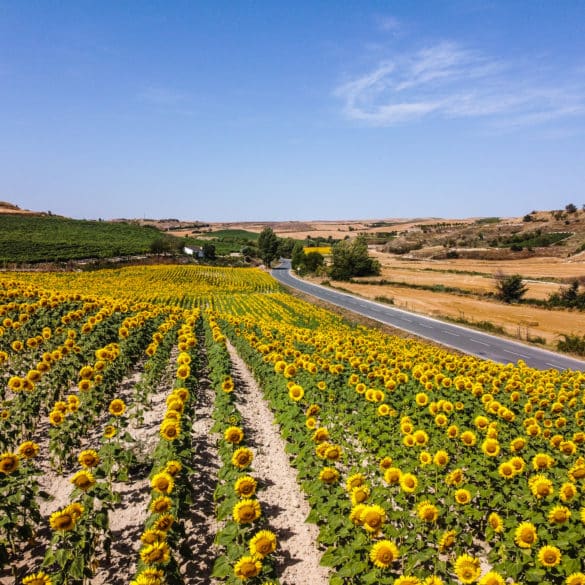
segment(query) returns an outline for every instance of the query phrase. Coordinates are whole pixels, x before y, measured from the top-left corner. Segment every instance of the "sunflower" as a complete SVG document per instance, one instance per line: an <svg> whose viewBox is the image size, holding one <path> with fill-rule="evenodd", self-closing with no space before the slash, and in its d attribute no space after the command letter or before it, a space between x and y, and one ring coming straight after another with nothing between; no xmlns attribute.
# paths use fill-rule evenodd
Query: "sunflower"
<svg viewBox="0 0 585 585"><path fill-rule="evenodd" d="M90 389L92 385L91 380L87 379L81 379L78 384L78 388L80 392L86 392Z"/></svg>
<svg viewBox="0 0 585 585"><path fill-rule="evenodd" d="M526 464L524 460L521 457L517 456L513 456L509 461L509 462L514 468L516 474L522 473L524 471Z"/></svg>
<svg viewBox="0 0 585 585"><path fill-rule="evenodd" d="M413 435L413 438L417 446L423 446L427 444L429 439L428 434L423 430L418 429L420 430L415 431Z"/></svg>
<svg viewBox="0 0 585 585"><path fill-rule="evenodd" d="M51 529L55 531L64 531L62 532L73 530L76 524L76 518L70 509L69 512L66 507L65 509L56 511L52 513L49 520Z"/></svg>
<svg viewBox="0 0 585 585"><path fill-rule="evenodd" d="M325 451L324 455L327 460L331 461L335 461L339 460L342 454L342 448L337 445L330 445Z"/></svg>
<svg viewBox="0 0 585 585"><path fill-rule="evenodd" d="M326 467L322 469L319 475L319 479L326 484L332 484L337 482L339 478L339 472L335 468L331 467Z"/></svg>
<svg viewBox="0 0 585 585"><path fill-rule="evenodd" d="M257 483L255 479L250 476L244 476L237 479L234 486L234 490L239 497L243 497L248 498L254 495L257 487Z"/></svg>
<svg viewBox="0 0 585 585"><path fill-rule="evenodd" d="M261 508L259 502L253 499L243 499L234 506L232 514L235 521L242 524L250 523L258 519L261 514Z"/></svg>
<svg viewBox="0 0 585 585"><path fill-rule="evenodd" d="M484 575L479 581L479 585L505 585L505 579L498 572L494 571L490 571Z"/></svg>
<svg viewBox="0 0 585 585"><path fill-rule="evenodd" d="M578 573L573 573L568 576L565 581L565 585L585 585L585 574L580 572Z"/></svg>
<svg viewBox="0 0 585 585"><path fill-rule="evenodd" d="M155 521L153 525L154 529L159 531L166 532L171 528L175 521L175 519L173 515L169 513L164 513L159 516Z"/></svg>
<svg viewBox="0 0 585 585"><path fill-rule="evenodd" d="M242 580L246 580L259 575L262 569L262 563L257 559L251 556L242 556L236 563L234 567L234 573L236 577Z"/></svg>
<svg viewBox="0 0 585 585"><path fill-rule="evenodd" d="M439 540L438 546L439 548L439 552L444 552L455 544L456 532L455 530L449 530L444 532Z"/></svg>
<svg viewBox="0 0 585 585"><path fill-rule="evenodd" d="M412 493L416 490L418 483L416 476L410 473L406 473L401 475L399 480L400 486L403 491L407 493Z"/></svg>
<svg viewBox="0 0 585 585"><path fill-rule="evenodd" d="M465 584L469 584L474 582L479 578L481 571L479 560L467 554L462 554L455 561L455 572L460 581Z"/></svg>
<svg viewBox="0 0 585 585"><path fill-rule="evenodd" d="M103 436L107 439L113 438L117 433L117 432L116 428L112 425L106 425L104 428Z"/></svg>
<svg viewBox="0 0 585 585"><path fill-rule="evenodd" d="M84 468L89 469L97 466L100 462L100 458L97 452L92 449L81 451L81 453L78 456L78 461L80 465Z"/></svg>
<svg viewBox="0 0 585 585"><path fill-rule="evenodd" d="M574 483L566 482L561 486L560 491L560 497L563 502L568 502L574 498L577 493L577 489Z"/></svg>
<svg viewBox="0 0 585 585"><path fill-rule="evenodd" d="M139 538L143 544L152 544L156 542L164 542L167 536L166 532L160 530L152 529L146 529Z"/></svg>
<svg viewBox="0 0 585 585"><path fill-rule="evenodd" d="M422 451L419 456L419 460L422 466L429 465L432 461L433 459L431 454L427 451Z"/></svg>
<svg viewBox="0 0 585 585"><path fill-rule="evenodd" d="M433 462L436 466L440 467L444 467L449 461L449 456L447 452L443 450L438 450L433 457Z"/></svg>
<svg viewBox="0 0 585 585"><path fill-rule="evenodd" d="M165 464L164 471L173 477L177 477L175 476L181 471L182 467L182 465L180 461L176 460L170 460Z"/></svg>
<svg viewBox="0 0 585 585"><path fill-rule="evenodd" d="M454 496L457 503L461 505L465 505L469 503L470 502L472 497L470 491L466 489L462 488L457 490L456 489Z"/></svg>
<svg viewBox="0 0 585 585"><path fill-rule="evenodd" d="M0 455L0 473L7 475L15 471L19 466L19 457L16 453L5 452Z"/></svg>
<svg viewBox="0 0 585 585"><path fill-rule="evenodd" d="M254 456L252 451L246 447L241 447L234 452L231 459L231 463L235 466L240 469L244 469L250 466L253 460Z"/></svg>
<svg viewBox="0 0 585 585"><path fill-rule="evenodd" d="M190 366L187 364L180 364L177 369L176 376L178 378L181 380L186 380L189 376L191 372Z"/></svg>
<svg viewBox="0 0 585 585"><path fill-rule="evenodd" d="M224 438L226 442L234 444L239 444L244 438L244 432L240 427L230 426L225 430L224 434Z"/></svg>
<svg viewBox="0 0 585 585"><path fill-rule="evenodd" d="M161 472L154 475L151 480L151 485L152 489L166 495L170 494L172 492L174 485L174 481L173 477L169 474L165 472Z"/></svg>
<svg viewBox="0 0 585 585"><path fill-rule="evenodd" d="M439 515L438 508L428 500L424 500L417 505L417 514L420 519L424 522L431 523L436 521Z"/></svg>
<svg viewBox="0 0 585 585"><path fill-rule="evenodd" d="M70 482L83 491L88 491L96 482L96 480L92 473L84 469L77 472L71 477Z"/></svg>
<svg viewBox="0 0 585 585"><path fill-rule="evenodd" d="M366 531L373 533L377 533L383 525L386 519L386 512L380 505L372 505L370 506L365 506L360 516L361 522Z"/></svg>
<svg viewBox="0 0 585 585"><path fill-rule="evenodd" d="M52 579L45 573L42 571L28 576L26 576L22 581L22 585L53 585Z"/></svg>
<svg viewBox="0 0 585 585"><path fill-rule="evenodd" d="M394 542L387 540L380 540L373 545L370 551L370 559L376 567L383 569L388 568L393 562L397 560L399 556L399 552L398 548Z"/></svg>
<svg viewBox="0 0 585 585"><path fill-rule="evenodd" d="M321 443L327 441L329 438L329 433L327 429L323 427L317 428L314 433L312 439L314 442Z"/></svg>
<svg viewBox="0 0 585 585"><path fill-rule="evenodd" d="M355 506L366 501L370 494L370 490L368 486L364 484L353 488L350 493L351 502L353 506Z"/></svg>
<svg viewBox="0 0 585 585"><path fill-rule="evenodd" d="M150 504L149 509L151 513L158 513L162 514L168 512L172 507L172 501L169 497L165 496L159 496L153 500Z"/></svg>
<svg viewBox="0 0 585 585"><path fill-rule="evenodd" d="M529 548L537 542L538 538L535 526L532 523L524 521L516 529L514 535L514 539L517 545L522 548Z"/></svg>
<svg viewBox="0 0 585 585"><path fill-rule="evenodd" d="M571 511L565 506L557 505L552 508L549 512L547 517L549 524L563 524L568 521L571 515Z"/></svg>
<svg viewBox="0 0 585 585"><path fill-rule="evenodd" d="M488 525L492 528L495 533L499 533L503 532L504 528L503 521L499 514L495 512L491 512L488 517Z"/></svg>
<svg viewBox="0 0 585 585"><path fill-rule="evenodd" d="M473 446L476 444L477 440L476 435L471 431L464 431L461 435L460 437L462 442L467 446Z"/></svg>
<svg viewBox="0 0 585 585"><path fill-rule="evenodd" d="M49 420L50 424L54 426L58 426L62 423L64 419L64 415L60 410L54 409L49 414Z"/></svg>
<svg viewBox="0 0 585 585"><path fill-rule="evenodd" d="M234 389L234 384L233 379L229 376L223 380L223 381L221 385L222 391L226 393L231 393Z"/></svg>
<svg viewBox="0 0 585 585"><path fill-rule="evenodd" d="M542 474L538 474L529 479L529 486L533 495L539 499L553 494L554 490L553 486L552 481Z"/></svg>
<svg viewBox="0 0 585 585"><path fill-rule="evenodd" d="M385 471L387 469L392 466L393 461L392 457L388 456L386 456L381 459L379 464L380 468L381 469Z"/></svg>
<svg viewBox="0 0 585 585"><path fill-rule="evenodd" d="M140 556L142 561L147 565L158 564L166 564L170 559L170 550L168 544L165 542L156 542L147 545L140 550Z"/></svg>
<svg viewBox="0 0 585 585"><path fill-rule="evenodd" d="M262 530L253 536L249 543L249 549L252 556L262 558L272 553L276 550L277 542L277 537L273 532L266 530Z"/></svg>
<svg viewBox="0 0 585 585"><path fill-rule="evenodd" d="M425 580L421 583L424 585L444 585L444 583L441 577L435 575L431 575L424 579Z"/></svg>
<svg viewBox="0 0 585 585"><path fill-rule="evenodd" d="M171 419L167 419L162 422L160 428L159 433L162 438L167 441L172 441L179 437L181 433L180 424L177 420Z"/></svg>
<svg viewBox="0 0 585 585"><path fill-rule="evenodd" d="M542 470L551 468L554 464L554 459L550 455L543 453L537 453L532 460L532 465L534 470L538 471L542 471Z"/></svg>
<svg viewBox="0 0 585 585"><path fill-rule="evenodd" d="M125 403L120 399L115 399L110 402L109 408L109 412L114 416L119 417L123 415L126 409Z"/></svg>
<svg viewBox="0 0 585 585"><path fill-rule="evenodd" d="M390 406L387 404L382 404L378 407L377 412L379 416L388 416L390 415L392 410Z"/></svg>
<svg viewBox="0 0 585 585"><path fill-rule="evenodd" d="M484 454L489 457L495 457L499 454L500 450L500 446L497 440L492 438L488 438L482 443L481 447Z"/></svg>
<svg viewBox="0 0 585 585"><path fill-rule="evenodd" d="M512 479L516 475L516 471L513 465L509 461L505 461L500 464L498 468L498 474L505 479Z"/></svg>
<svg viewBox="0 0 585 585"><path fill-rule="evenodd" d="M561 560L561 552L557 547L549 545L545 545L539 549L537 556L538 562L542 565L546 567L553 567L559 564Z"/></svg>
<svg viewBox="0 0 585 585"><path fill-rule="evenodd" d="M30 459L35 457L38 453L40 448L38 444L32 441L24 441L18 448L18 456L25 459Z"/></svg>
<svg viewBox="0 0 585 585"><path fill-rule="evenodd" d="M290 388L288 393L289 397L292 400L296 402L300 401L303 398L304 394L304 390L301 386L297 384L293 384Z"/></svg>
<svg viewBox="0 0 585 585"><path fill-rule="evenodd" d="M395 467L388 467L385 471L384 475L384 479L387 483L391 485L399 483L401 478L402 474L399 468Z"/></svg>

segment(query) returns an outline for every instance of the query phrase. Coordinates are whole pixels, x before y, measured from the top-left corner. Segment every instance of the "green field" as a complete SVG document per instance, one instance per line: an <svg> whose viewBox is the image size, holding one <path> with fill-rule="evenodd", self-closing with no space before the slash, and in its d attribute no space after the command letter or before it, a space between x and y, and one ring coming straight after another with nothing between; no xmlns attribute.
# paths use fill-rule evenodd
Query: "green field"
<svg viewBox="0 0 585 585"><path fill-rule="evenodd" d="M177 247L177 239L163 234L158 229L146 226L144 227L124 222L113 222L79 220L50 216L8 215L0 215L0 262L26 262L63 261L71 259L102 258L142 254L164 247Z"/></svg>
<svg viewBox="0 0 585 585"><path fill-rule="evenodd" d="M225 255L236 252L240 252L247 246L255 247L260 234L240 229L225 229L211 232L207 232L201 236L199 235L185 238L184 243L187 246L203 246L206 244L211 244L215 246L216 254L221 255Z"/></svg>

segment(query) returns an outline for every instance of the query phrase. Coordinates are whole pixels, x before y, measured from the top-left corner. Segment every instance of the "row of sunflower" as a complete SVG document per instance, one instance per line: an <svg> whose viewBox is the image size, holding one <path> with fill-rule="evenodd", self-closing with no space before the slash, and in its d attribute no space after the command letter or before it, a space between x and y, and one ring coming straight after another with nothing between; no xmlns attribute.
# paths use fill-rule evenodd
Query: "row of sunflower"
<svg viewBox="0 0 585 585"><path fill-rule="evenodd" d="M256 494L263 487L252 474L253 450L248 447L242 417L237 407L238 392L231 374L231 361L225 345L225 339L213 315L207 311L206 318L206 345L211 379L215 394L212 431L219 434L218 451L221 462L214 497L216 504L216 518L222 526L217 532L216 543L221 551L214 564L211 576L231 585L245 581L252 584L277 585L276 570L273 557L277 547L277 537L269 528L269 519L262 514L262 506Z"/></svg>
<svg viewBox="0 0 585 585"><path fill-rule="evenodd" d="M166 409L159 427L159 440L153 454L153 462L150 478L151 495L148 510L149 514L140 538L142 545L140 549L136 573L131 585L159 585L182 582L180 565L181 557L181 543L186 534L185 521L193 500L192 494L194 479L194 470L191 463L193 456L190 431L193 421L193 409L196 399L199 371L196 331L200 315L197 309L184 313L182 323L177 332L177 343L178 353L175 366L175 382L171 391L166 398ZM146 352L152 354L152 348Z"/></svg>
<svg viewBox="0 0 585 585"><path fill-rule="evenodd" d="M583 569L579 544L585 535L583 433L583 391L585 379L582 372L536 371L521 364L505 366L450 354L442 350L341 325L324 333L269 318L253 321L225 315L225 322L252 368L260 374L273 408L282 413L280 421L296 463L314 477L305 483L315 511L310 518L322 524L321 542L328 544L323 563L338 568L332 582L446 581L497 583L512 579L529 582L580 583ZM344 448L336 469L314 470L313 440L324 430L317 428L311 439L303 428L323 424L328 436ZM344 503L337 479L345 473L353 491ZM320 421L312 415L302 421L302 409L318 409ZM328 499L318 481L331 486ZM317 455L326 461L327 444ZM351 531L348 521L362 531ZM319 511L318 500L327 508Z"/></svg>

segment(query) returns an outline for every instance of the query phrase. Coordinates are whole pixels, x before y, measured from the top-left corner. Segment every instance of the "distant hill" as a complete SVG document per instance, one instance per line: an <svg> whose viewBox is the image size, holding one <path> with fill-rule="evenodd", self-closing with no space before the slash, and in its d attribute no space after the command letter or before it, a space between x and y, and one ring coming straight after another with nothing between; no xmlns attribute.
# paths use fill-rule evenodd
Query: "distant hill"
<svg viewBox="0 0 585 585"><path fill-rule="evenodd" d="M177 219L120 219L109 221L74 220L46 213L24 210L11 203L0 201L0 262L37 262L133 255L156 251L176 249L183 244L193 247L213 244L218 255L226 255L254 245L258 234L266 227L270 227L282 238L326 241L330 243L361 234L365 235L371 246L388 253L423 259L462 258L501 260L538 256L555 256L579 260L585 256L585 210L569 204L563 210L533 211L521 217L504 218L492 217L456 219L435 218L291 221L225 222L184 221Z"/></svg>
<svg viewBox="0 0 585 585"><path fill-rule="evenodd" d="M45 212L36 212L22 209L18 206L14 204L4 201L0 201L0 214L10 214L33 215L45 215Z"/></svg>
<svg viewBox="0 0 585 585"><path fill-rule="evenodd" d="M164 234L154 227L141 226L130 223L81 220L77 220L43 214L25 213L13 210L6 213L0 212L0 262L17 263L31 263L64 261L74 259L98 259L119 256L130 256L176 249L180 241L172 236Z"/></svg>

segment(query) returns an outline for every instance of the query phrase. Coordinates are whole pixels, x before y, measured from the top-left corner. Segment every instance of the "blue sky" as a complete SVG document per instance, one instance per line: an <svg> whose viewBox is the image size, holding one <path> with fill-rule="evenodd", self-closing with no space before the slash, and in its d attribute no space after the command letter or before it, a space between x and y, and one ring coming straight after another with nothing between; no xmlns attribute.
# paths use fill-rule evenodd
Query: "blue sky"
<svg viewBox="0 0 585 585"><path fill-rule="evenodd" d="M256 1L0 1L0 198L24 207L82 218L152 217L210 221L499 216L522 215L535 209L556 209L585 203L585 1L524 1L504 0L268 2Z"/></svg>

